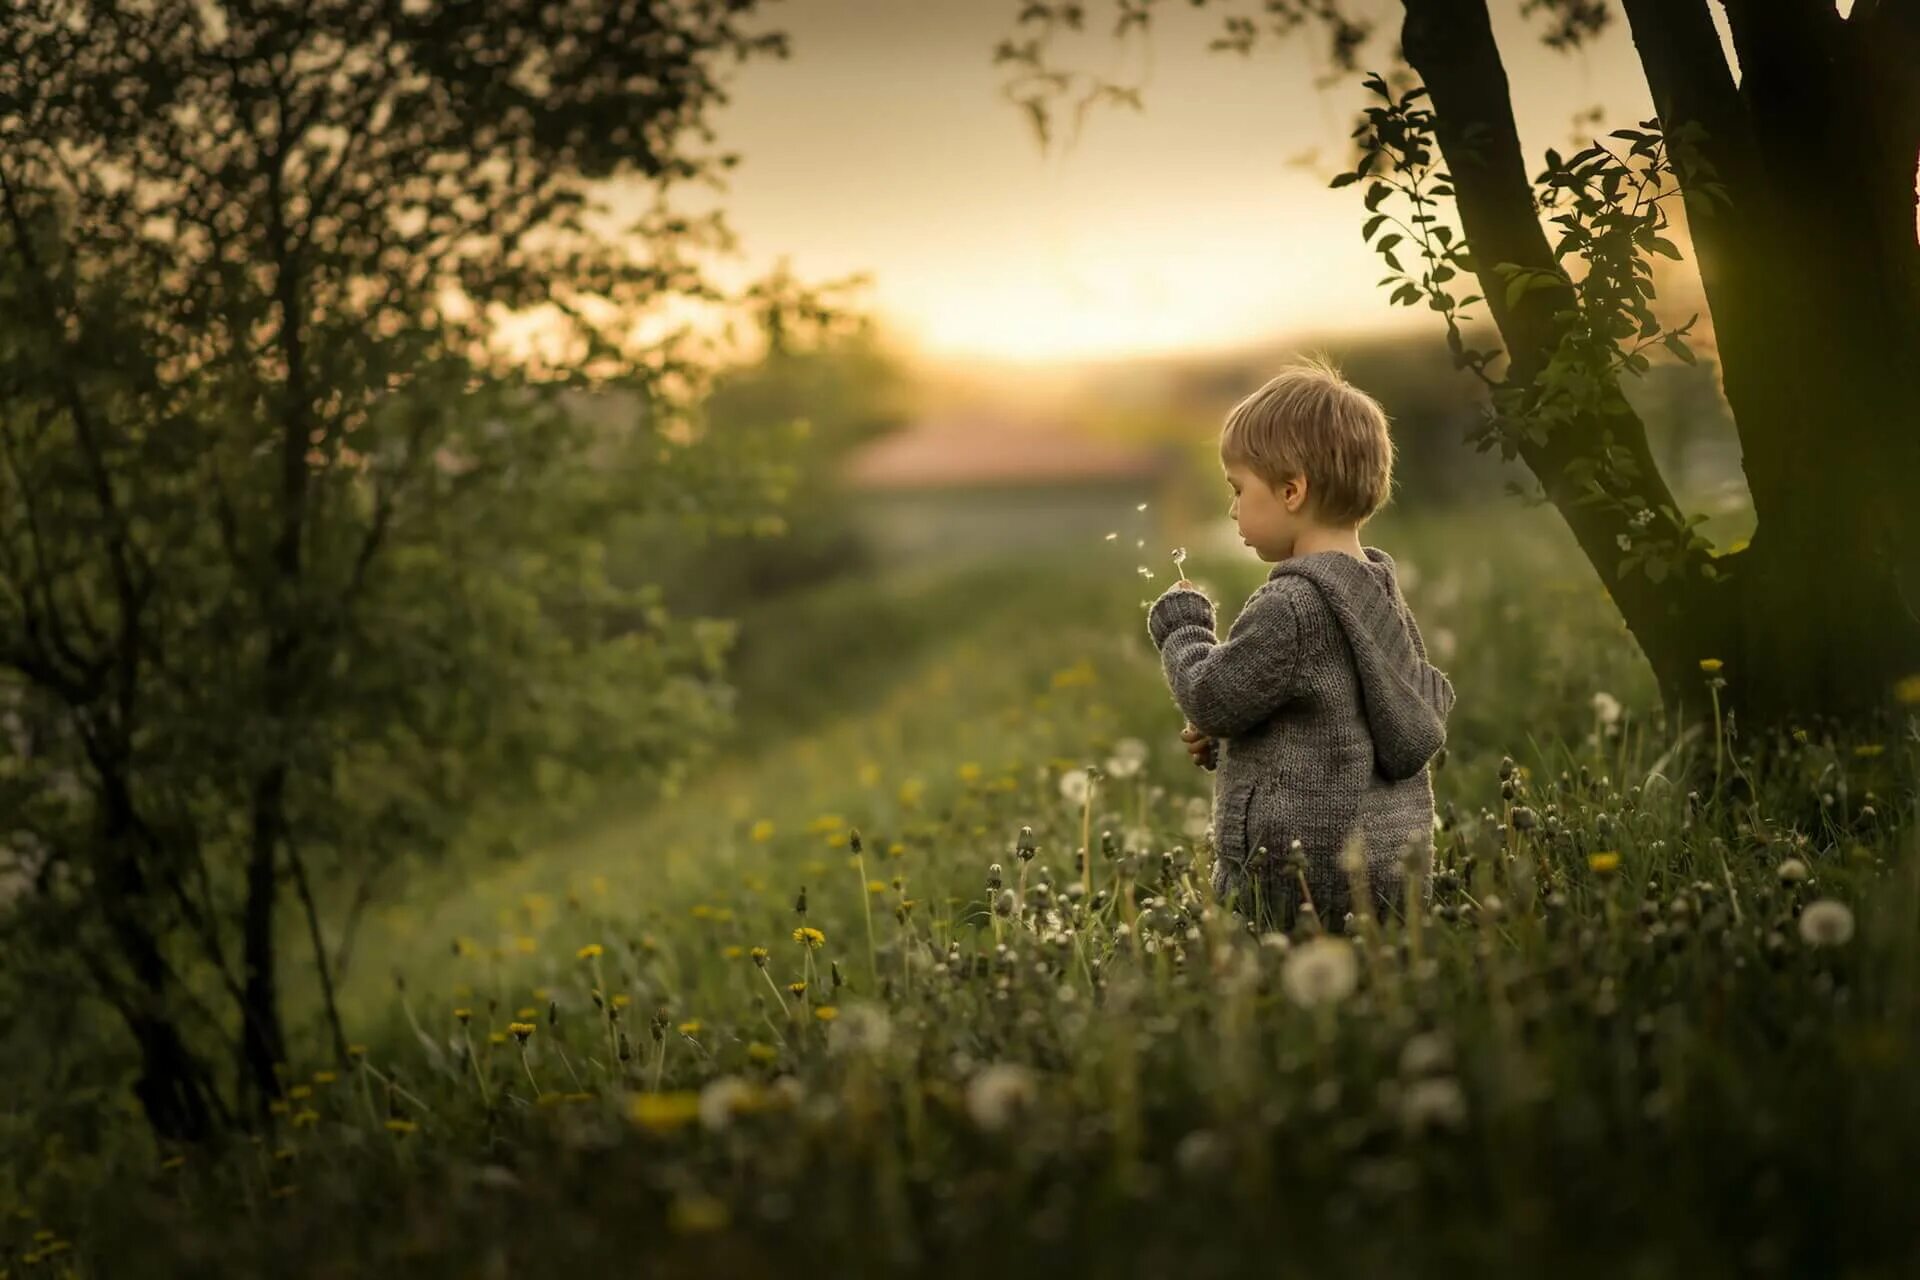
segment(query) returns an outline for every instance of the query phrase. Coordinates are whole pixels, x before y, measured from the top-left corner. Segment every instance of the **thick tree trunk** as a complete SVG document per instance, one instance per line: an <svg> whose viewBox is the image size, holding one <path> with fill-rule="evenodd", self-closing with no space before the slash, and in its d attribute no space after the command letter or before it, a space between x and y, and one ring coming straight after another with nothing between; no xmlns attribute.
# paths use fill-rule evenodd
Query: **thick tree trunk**
<svg viewBox="0 0 1920 1280"><path fill-rule="evenodd" d="M1729 2L1745 74L1737 90L1703 0L1624 0L1658 112L1670 139L1691 119L1707 131L1697 157L1675 148L1683 185L1710 172L1728 188L1729 209L1686 194L1688 214L1759 523L1749 549L1713 562L1722 580L1704 581L1693 569L1662 584L1615 580L1613 532L1603 515L1570 509L1559 495L1568 461L1595 448L1594 430L1573 431L1521 456L1560 507L1649 660L1670 709L1697 714L1705 700L1699 660L1722 660L1722 704L1751 728L1831 716L1855 721L1887 703L1892 682L1920 667L1920 403L1895 381L1920 348L1913 225L1914 126L1902 112L1873 111L1874 71L1855 32L1801 7ZM1567 296L1537 291L1509 309L1494 264L1554 265L1525 177L1504 74L1483 0L1405 0L1404 51L1429 89L1469 248L1511 358L1509 378L1525 386L1557 341L1548 316ZM1636 422L1614 432L1642 472L1641 496L1654 505L1670 501Z"/></svg>
<svg viewBox="0 0 1920 1280"><path fill-rule="evenodd" d="M1694 122L1706 133L1695 154L1676 147L1689 224L1720 351L1724 389L1737 421L1758 524L1750 550L1731 565L1734 625L1725 654L1728 704L1759 722L1786 723L1823 714L1857 721L1885 703L1891 684L1920 667L1920 412L1901 371L1920 350L1920 255L1914 231L1915 128L1885 90L1878 62L1896 31L1851 28L1831 10L1734 1L1726 6L1743 72L1737 89L1704 0L1624 0L1657 112L1670 138ZM1709 175L1726 187L1726 202L1705 201L1695 184Z"/></svg>
<svg viewBox="0 0 1920 1280"><path fill-rule="evenodd" d="M1434 106L1436 131L1452 182L1464 232L1484 294L1509 354L1508 381L1529 387L1556 346L1561 331L1551 316L1572 302L1566 287L1530 291L1509 307L1504 282L1493 270L1501 262L1550 271L1557 265L1536 211L1523 161L1506 76L1483 0L1406 0L1402 48L1428 90ZM1631 532L1622 511L1583 503L1569 470L1579 459L1597 457L1607 431L1638 472L1637 493L1650 506L1674 505L1637 415L1576 422L1556 430L1543 444L1522 443L1517 451L1565 519L1652 667L1667 705L1681 717L1706 715L1709 702L1697 662L1722 650L1731 620L1731 592L1699 572L1704 557L1689 562L1682 573L1657 584L1641 573L1619 574L1619 536Z"/></svg>

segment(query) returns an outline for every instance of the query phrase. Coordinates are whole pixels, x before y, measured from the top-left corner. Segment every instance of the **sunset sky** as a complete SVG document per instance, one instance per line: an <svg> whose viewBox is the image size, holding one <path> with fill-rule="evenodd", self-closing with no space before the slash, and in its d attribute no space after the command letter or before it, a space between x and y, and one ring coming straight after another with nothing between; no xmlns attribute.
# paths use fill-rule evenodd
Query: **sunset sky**
<svg viewBox="0 0 1920 1280"><path fill-rule="evenodd" d="M789 31L794 56L730 69L732 101L712 117L721 145L743 155L722 201L745 256L714 271L727 284L758 274L784 255L806 280L872 271L865 302L898 340L938 361L1038 361L1236 348L1265 340L1397 325L1431 329L1430 314L1387 306L1379 261L1360 239L1360 189L1328 190L1363 95L1355 77L1315 89L1325 64L1309 31L1263 41L1250 57L1205 49L1226 15L1249 6L1157 6L1150 42L1111 37L1111 0L1091 0L1088 32L1057 42L1059 60L1131 83L1151 60L1142 113L1105 104L1092 112L1078 148L1042 156L1022 113L999 93L1007 71L991 63L994 43L1014 32L1015 0L787 0L766 6L760 24ZM1624 20L1593 48L1567 56L1545 48L1515 0L1494 0L1495 16L1531 165L1547 146L1568 147L1577 111L1603 106L1602 133L1652 114ZM1363 65L1386 69L1400 6L1376 0L1384 25ZM691 188L682 198L691 209L714 202Z"/></svg>

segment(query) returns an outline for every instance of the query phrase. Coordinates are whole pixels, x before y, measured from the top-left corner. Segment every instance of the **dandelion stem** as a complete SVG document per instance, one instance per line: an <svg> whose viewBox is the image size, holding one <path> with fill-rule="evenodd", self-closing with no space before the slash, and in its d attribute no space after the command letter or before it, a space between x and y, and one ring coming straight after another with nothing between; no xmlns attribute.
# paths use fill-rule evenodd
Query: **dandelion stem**
<svg viewBox="0 0 1920 1280"><path fill-rule="evenodd" d="M524 1045L521 1046L520 1053L520 1058L534 1092L534 1101L538 1101L542 1094L542 1090L533 1074Z"/></svg>
<svg viewBox="0 0 1920 1280"><path fill-rule="evenodd" d="M859 891L864 913L869 961L869 975L870 989L877 992L878 988L877 959L871 914L871 894L868 890L863 849L856 854L858 861L858 873L860 881Z"/></svg>
<svg viewBox="0 0 1920 1280"><path fill-rule="evenodd" d="M469 1030L463 1025L462 1034L468 1060L473 1069L483 1100L483 1104L488 1111L492 1110L490 1094L483 1071L474 1053Z"/></svg>

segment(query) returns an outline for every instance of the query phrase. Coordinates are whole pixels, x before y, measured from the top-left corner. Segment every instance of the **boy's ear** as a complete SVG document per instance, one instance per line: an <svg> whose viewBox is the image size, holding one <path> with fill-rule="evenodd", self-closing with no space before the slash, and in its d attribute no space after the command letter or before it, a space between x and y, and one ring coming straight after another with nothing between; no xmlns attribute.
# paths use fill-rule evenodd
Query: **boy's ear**
<svg viewBox="0 0 1920 1280"><path fill-rule="evenodd" d="M1296 514L1302 510L1306 502L1308 483L1305 475L1294 475L1283 480L1279 495L1285 508L1291 513Z"/></svg>

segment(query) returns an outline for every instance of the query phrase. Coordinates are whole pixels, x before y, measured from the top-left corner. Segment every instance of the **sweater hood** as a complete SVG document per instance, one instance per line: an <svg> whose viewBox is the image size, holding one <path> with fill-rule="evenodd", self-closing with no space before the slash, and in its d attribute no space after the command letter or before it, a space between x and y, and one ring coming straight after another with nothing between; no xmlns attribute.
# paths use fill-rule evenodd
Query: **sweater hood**
<svg viewBox="0 0 1920 1280"><path fill-rule="evenodd" d="M1316 585L1348 641L1355 663L1377 767L1389 780L1400 781L1418 774L1445 743L1445 720L1454 700L1454 691L1447 677L1428 662L1417 627L1399 589L1393 559L1379 548L1365 547L1366 563L1338 550L1293 557L1278 563L1269 574L1270 582L1288 574L1307 578Z"/></svg>

